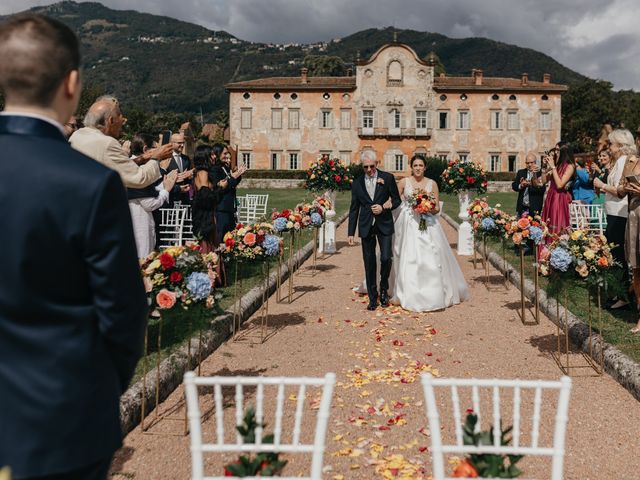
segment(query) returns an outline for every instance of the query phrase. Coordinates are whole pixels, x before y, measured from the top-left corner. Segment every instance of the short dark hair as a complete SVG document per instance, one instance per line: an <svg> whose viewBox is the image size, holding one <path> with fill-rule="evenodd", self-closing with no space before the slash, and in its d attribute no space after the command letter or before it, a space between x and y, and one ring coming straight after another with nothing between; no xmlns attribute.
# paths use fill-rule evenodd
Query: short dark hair
<svg viewBox="0 0 640 480"><path fill-rule="evenodd" d="M132 155L138 156L144 154L144 147L153 148L153 145L157 138L150 134L146 133L138 133L132 138L130 147L130 151Z"/></svg>
<svg viewBox="0 0 640 480"><path fill-rule="evenodd" d="M80 68L80 55L78 39L71 29L59 21L38 14L21 14L10 17L0 24L0 87L4 92L8 101L44 107L50 105L59 86L68 73Z"/></svg>

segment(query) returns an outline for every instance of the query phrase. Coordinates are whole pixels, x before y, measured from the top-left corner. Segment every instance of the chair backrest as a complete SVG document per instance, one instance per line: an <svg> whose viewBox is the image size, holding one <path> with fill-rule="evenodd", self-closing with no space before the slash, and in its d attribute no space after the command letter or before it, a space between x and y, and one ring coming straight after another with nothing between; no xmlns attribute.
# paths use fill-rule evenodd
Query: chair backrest
<svg viewBox="0 0 640 480"><path fill-rule="evenodd" d="M434 480L449 480L445 473L445 454L480 454L485 453L513 455L545 456L551 458L551 480L561 480L563 476L563 467L566 429L571 383L571 379L565 375L558 381L541 381L486 379L435 379L429 374L422 374L421 379L424 393L431 440L431 449ZM479 417L475 429L476 433L482 430L482 420L485 416L491 419L490 426L495 431L493 445L470 446L463 444L463 423L462 412L467 409L460 405L460 398L470 399L472 410ZM435 390L439 387L450 392L452 413L454 422L455 444L443 444L439 410L439 406L444 409L445 401L437 402ZM541 427L543 396L543 391L559 391L553 427L543 432L546 438L551 440L549 446L541 446ZM501 446L501 438L502 420L510 416L512 423L512 446ZM512 396L505 397L504 404L512 403L511 415L501 415L501 391L512 391ZM533 397L530 423L524 421L522 411L529 412L529 404L524 405L524 400L528 400ZM487 411L481 406L487 404L492 407ZM504 411L509 412L505 405Z"/></svg>
<svg viewBox="0 0 640 480"><path fill-rule="evenodd" d="M267 211L268 202L269 194L247 194L247 197L252 204L255 205L255 212L256 219L266 217Z"/></svg>
<svg viewBox="0 0 640 480"><path fill-rule="evenodd" d="M329 373L322 378L250 377L243 376L223 377L197 377L194 372L187 372L184 377L185 389L190 429L192 462L192 480L208 480L229 478L222 476L204 476L204 453L215 452L251 452L302 453L313 454L309 477L296 477L310 480L320 480L322 476L323 459L332 394L335 383L335 374ZM241 425L244 415L245 387L255 388L255 415L258 426L255 432L255 443L243 443L243 437L234 429L225 436L225 413L223 404L231 399L224 399L222 387L235 387L235 425ZM213 401L215 432L213 442L204 442L203 438L198 387L213 387ZM321 399L310 408L317 409L315 430L312 442L302 443L301 437L306 437L302 431L305 402L307 395L307 387L322 387ZM274 443L262 443L263 429L260 425L266 424L273 425ZM264 402L265 397L275 401L274 414L273 422L265 422L266 410ZM286 414L285 400L295 400L295 416ZM294 417L293 425L290 434L282 425ZM285 396L287 390L295 389L295 396ZM227 437L233 437L233 442L226 443ZM244 477L258 479L263 477ZM269 396L272 391L275 395Z"/></svg>
<svg viewBox="0 0 640 480"><path fill-rule="evenodd" d="M256 195L249 195L249 194L242 197L238 197L238 199L242 198L238 205L238 219L240 223L246 224L250 224L255 223L258 217L257 212L257 204L258 200Z"/></svg>
<svg viewBox="0 0 640 480"><path fill-rule="evenodd" d="M570 220L571 228L591 231L603 234L606 223L606 216L602 205L597 204L593 205L584 204L572 201L569 206Z"/></svg>
<svg viewBox="0 0 640 480"><path fill-rule="evenodd" d="M183 205L182 207L185 211L181 239L182 243L197 241L193 233L192 213L192 209L190 205Z"/></svg>
<svg viewBox="0 0 640 480"><path fill-rule="evenodd" d="M186 209L180 206L172 208L160 208L161 218L159 229L159 244L160 248L164 248L183 244L182 243L182 234Z"/></svg>

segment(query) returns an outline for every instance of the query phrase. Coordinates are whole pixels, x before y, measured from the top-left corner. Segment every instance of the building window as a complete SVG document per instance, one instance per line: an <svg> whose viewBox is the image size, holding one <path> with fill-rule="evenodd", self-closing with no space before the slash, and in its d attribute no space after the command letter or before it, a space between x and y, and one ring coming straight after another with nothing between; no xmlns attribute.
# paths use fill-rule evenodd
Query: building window
<svg viewBox="0 0 640 480"><path fill-rule="evenodd" d="M405 169L405 155L403 154L395 154L394 157L394 170L397 171L404 171Z"/></svg>
<svg viewBox="0 0 640 480"><path fill-rule="evenodd" d="M351 109L341 109L340 122L340 128L343 129L351 129Z"/></svg>
<svg viewBox="0 0 640 480"><path fill-rule="evenodd" d="M272 115L271 116L271 128L274 129L281 129L282 127L282 109L278 109L274 108L271 111Z"/></svg>
<svg viewBox="0 0 640 480"><path fill-rule="evenodd" d="M288 112L288 128L291 129L299 129L299 122L300 110L298 109L289 109Z"/></svg>
<svg viewBox="0 0 640 480"><path fill-rule="evenodd" d="M401 112L397 109L392 109L390 113L390 128L395 129L400 129L401 127Z"/></svg>
<svg viewBox="0 0 640 480"><path fill-rule="evenodd" d="M448 129L449 127L449 112L447 111L439 111L438 114L438 121L439 129Z"/></svg>
<svg viewBox="0 0 640 480"><path fill-rule="evenodd" d="M540 129L543 130L550 130L551 128L551 112L547 111L544 111L540 112Z"/></svg>
<svg viewBox="0 0 640 480"><path fill-rule="evenodd" d="M468 130L469 128L469 112L467 111L459 111L458 113L458 117L457 128L463 130Z"/></svg>
<svg viewBox="0 0 640 480"><path fill-rule="evenodd" d="M401 86L402 84L403 70L403 66L398 60L394 60L389 63L388 67L387 76L387 86Z"/></svg>
<svg viewBox="0 0 640 480"><path fill-rule="evenodd" d="M297 93L293 92L295 93L291 93L290 97L293 101L297 100L298 96Z"/></svg>
<svg viewBox="0 0 640 480"><path fill-rule="evenodd" d="M511 101L515 101L517 99L515 95L514 96L513 94L509 96L509 100Z"/></svg>
<svg viewBox="0 0 640 480"><path fill-rule="evenodd" d="M319 152L321 156L321 157L325 157L329 159L331 159L333 158L332 151L330 150L320 150Z"/></svg>
<svg viewBox="0 0 640 480"><path fill-rule="evenodd" d="M508 171L511 172L515 172L517 169L517 155L515 154L509 154L508 157Z"/></svg>
<svg viewBox="0 0 640 480"><path fill-rule="evenodd" d="M489 164L489 171L497 172L501 171L501 163L500 154L492 154L490 155Z"/></svg>
<svg viewBox="0 0 640 480"><path fill-rule="evenodd" d="M448 98L447 97L445 94L441 94L443 95L440 95L439 99L441 100L439 101L444 101Z"/></svg>
<svg viewBox="0 0 640 480"><path fill-rule="evenodd" d="M351 151L340 151L339 154L339 158L344 165L350 165L351 163Z"/></svg>
<svg viewBox="0 0 640 480"><path fill-rule="evenodd" d="M511 111L507 112L507 128L510 130L518 130L519 128L519 116L517 111Z"/></svg>
<svg viewBox="0 0 640 480"><path fill-rule="evenodd" d="M499 100L499 95L495 94L493 94L491 98L493 98L491 99L495 101Z"/></svg>
<svg viewBox="0 0 640 480"><path fill-rule="evenodd" d="M243 164L248 168L252 168L252 156L251 152L242 152L241 156Z"/></svg>
<svg viewBox="0 0 640 480"><path fill-rule="evenodd" d="M241 129L251 129L252 127L252 109L250 108L242 108L241 111Z"/></svg>
<svg viewBox="0 0 640 480"><path fill-rule="evenodd" d="M469 153L468 152L464 152L462 153L458 153L458 157L460 162L467 162L468 160Z"/></svg>
<svg viewBox="0 0 640 480"><path fill-rule="evenodd" d="M295 170L299 169L299 153L297 152L290 152L289 155L289 159L288 166L290 170Z"/></svg>
<svg viewBox="0 0 640 480"><path fill-rule="evenodd" d="M329 100L331 96L328 92L325 92L322 97L324 98L322 99Z"/></svg>
<svg viewBox="0 0 640 480"><path fill-rule="evenodd" d="M279 100L281 97L280 93L276 92L277 93L274 93L273 97L275 100Z"/></svg>
<svg viewBox="0 0 640 480"><path fill-rule="evenodd" d="M279 152L272 152L271 155L271 168L272 170L276 170L280 169L280 163L281 153Z"/></svg>
<svg viewBox="0 0 640 480"><path fill-rule="evenodd" d="M425 110L419 110L417 111L416 112L416 129L426 129L427 127L427 111Z"/></svg>
<svg viewBox="0 0 640 480"><path fill-rule="evenodd" d="M363 110L362 119L363 122L362 126L363 128L372 129L374 128L374 111L372 110Z"/></svg>
<svg viewBox="0 0 640 480"><path fill-rule="evenodd" d="M448 161L448 153L440 152L438 153L437 154L437 158L438 158L442 161Z"/></svg>
<svg viewBox="0 0 640 480"><path fill-rule="evenodd" d="M332 128L332 114L331 110L321 110L320 115L320 128Z"/></svg>
<svg viewBox="0 0 640 480"><path fill-rule="evenodd" d="M502 127L502 117L501 119L502 112L498 110L492 110L490 113L491 122L490 123L490 128L494 130L501 129Z"/></svg>
<svg viewBox="0 0 640 480"><path fill-rule="evenodd" d="M246 91L243 95L243 97L246 101L247 100L252 96L247 92Z"/></svg>

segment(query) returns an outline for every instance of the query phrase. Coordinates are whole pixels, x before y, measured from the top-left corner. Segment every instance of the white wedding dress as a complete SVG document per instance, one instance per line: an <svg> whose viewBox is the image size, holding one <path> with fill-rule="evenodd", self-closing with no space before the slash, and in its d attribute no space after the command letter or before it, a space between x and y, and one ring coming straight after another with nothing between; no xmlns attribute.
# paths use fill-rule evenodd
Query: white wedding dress
<svg viewBox="0 0 640 480"><path fill-rule="evenodd" d="M426 231L419 231L420 217L412 209L406 199L394 212L393 266L389 281L391 302L407 310L419 312L441 310L469 299L469 291L464 277L436 215L428 215ZM409 176L405 182L404 195L407 199L412 193L412 183ZM360 293L366 293L366 282L355 290ZM426 191L431 192L434 181L429 179Z"/></svg>

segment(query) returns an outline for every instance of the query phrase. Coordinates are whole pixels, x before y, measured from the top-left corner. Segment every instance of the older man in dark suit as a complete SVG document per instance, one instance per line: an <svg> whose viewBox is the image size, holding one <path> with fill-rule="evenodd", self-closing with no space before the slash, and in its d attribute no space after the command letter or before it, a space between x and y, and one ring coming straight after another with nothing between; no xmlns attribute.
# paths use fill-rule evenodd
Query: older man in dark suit
<svg viewBox="0 0 640 480"><path fill-rule="evenodd" d="M357 225L362 244L362 250L369 301L368 310L376 310L378 299L376 255L376 239L380 249L380 302L382 306L388 306L389 302L388 290L389 286L388 280L392 265L392 241L394 230L394 224L391 211L401 205L401 200L394 175L377 169L377 163L375 152L367 150L362 153L361 161L365 173L354 181L352 185L352 197L349 214L348 229L348 239L349 245L354 245L354 238ZM390 208L384 206L389 200Z"/></svg>
<svg viewBox="0 0 640 480"><path fill-rule="evenodd" d="M65 140L63 126L76 110L80 94L80 60L78 40L70 29L58 21L31 14L7 18L0 25L0 87L6 95L6 109L0 116L0 149L5 157L18 160L4 163L0 183L0 223L4 256L0 278L0 464L12 467L14 479L79 480L106 480L113 452L120 446L119 397L127 387L141 353L147 310L146 298L139 270L125 190L117 172L72 149Z"/></svg>

